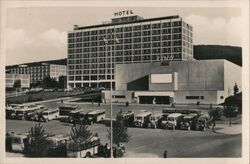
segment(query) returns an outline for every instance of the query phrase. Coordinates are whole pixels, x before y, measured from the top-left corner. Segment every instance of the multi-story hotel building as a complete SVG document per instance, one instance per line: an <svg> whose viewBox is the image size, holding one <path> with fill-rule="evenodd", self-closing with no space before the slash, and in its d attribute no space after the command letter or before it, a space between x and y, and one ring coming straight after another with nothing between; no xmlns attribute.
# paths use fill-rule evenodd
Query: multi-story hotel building
<svg viewBox="0 0 250 164"><path fill-rule="evenodd" d="M5 77L6 84L6 88L13 88L16 81L20 80L21 84L21 88L30 88L30 75L24 74L6 74Z"/></svg>
<svg viewBox="0 0 250 164"><path fill-rule="evenodd" d="M176 60L180 61L193 59L193 30L192 26L183 21L182 17L176 16L170 16L146 19L136 15L128 16L111 19L111 22L102 24L82 27L75 25L74 30L68 32L68 59L67 64L68 70L68 85L72 87L84 87L88 86L93 87L100 86L109 87L109 85L111 78L115 81L114 76L115 72L114 67L115 64L142 63L157 62L167 60ZM111 52L112 54L112 78L111 76Z"/></svg>
<svg viewBox="0 0 250 164"><path fill-rule="evenodd" d="M7 66L6 68L6 72L14 74L29 74L30 76L30 83L35 83L39 81L41 82L45 77L50 77L56 79L58 82L59 77L62 76L66 76L66 66L64 65L53 64L45 63L27 63L29 64L21 65Z"/></svg>

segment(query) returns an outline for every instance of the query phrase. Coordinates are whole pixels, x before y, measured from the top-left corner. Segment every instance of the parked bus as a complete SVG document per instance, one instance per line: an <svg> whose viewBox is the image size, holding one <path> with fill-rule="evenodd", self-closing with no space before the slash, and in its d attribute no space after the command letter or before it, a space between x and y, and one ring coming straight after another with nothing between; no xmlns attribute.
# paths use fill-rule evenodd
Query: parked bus
<svg viewBox="0 0 250 164"><path fill-rule="evenodd" d="M66 144L70 141L70 137L67 135L62 134L58 134L56 135L51 135L47 137L49 138L47 138L50 143L50 146L48 152L48 156L51 157L67 157L67 151Z"/></svg>
<svg viewBox="0 0 250 164"><path fill-rule="evenodd" d="M35 112L35 111L41 109L36 105L25 105L24 108L21 108L16 111L16 118L19 119L23 120L26 119L29 114Z"/></svg>
<svg viewBox="0 0 250 164"><path fill-rule="evenodd" d="M148 127L151 128L157 128L161 126L161 122L163 117L162 114L163 113L153 113L150 117L150 121Z"/></svg>
<svg viewBox="0 0 250 164"><path fill-rule="evenodd" d="M28 142L28 134L30 133L26 133L16 134L12 132L11 134L7 133L6 138L6 146L7 144L9 148L5 148L8 149L11 151L16 152L23 152L25 149Z"/></svg>
<svg viewBox="0 0 250 164"><path fill-rule="evenodd" d="M135 116L133 111L123 111L121 112L120 113L120 114L124 121L125 126L130 127L131 127L135 124L134 123Z"/></svg>
<svg viewBox="0 0 250 164"><path fill-rule="evenodd" d="M16 119L16 111L20 109L24 109L22 108L26 107L22 104L11 104L7 106L6 109L6 119Z"/></svg>
<svg viewBox="0 0 250 164"><path fill-rule="evenodd" d="M78 109L78 106L74 105L62 105L64 106L60 106L59 109L59 115L62 116L68 116L70 112Z"/></svg>
<svg viewBox="0 0 250 164"><path fill-rule="evenodd" d="M184 114L178 113L174 113L169 115L168 114L166 128L172 129L174 130L178 128L180 128L181 124L181 122L184 116L182 115Z"/></svg>
<svg viewBox="0 0 250 164"><path fill-rule="evenodd" d="M87 114L89 113L89 110L81 109L79 110L71 111L69 114L68 122L71 123L76 123L83 124L88 123L88 118Z"/></svg>
<svg viewBox="0 0 250 164"><path fill-rule="evenodd" d="M59 117L59 109L57 108L53 108L46 110L42 112L40 117L39 120L42 121L48 122L49 121L55 119Z"/></svg>
<svg viewBox="0 0 250 164"><path fill-rule="evenodd" d="M186 130L195 130L196 128L197 119L198 115L195 113L191 113L189 114L184 116L182 121L181 124L181 129Z"/></svg>
<svg viewBox="0 0 250 164"><path fill-rule="evenodd" d="M211 117L207 114L204 114L200 116L200 118L199 116L197 121L196 128L197 130L201 130L205 131L207 127L208 129L212 124L212 118L209 118Z"/></svg>
<svg viewBox="0 0 250 164"><path fill-rule="evenodd" d="M91 124L99 122L103 120L104 120L105 116L106 118L105 111L106 110L99 109L98 110L92 111L88 113L87 114L87 123Z"/></svg>
<svg viewBox="0 0 250 164"><path fill-rule="evenodd" d="M92 157L93 155L98 154L98 148L100 145L100 139L97 137L93 137L87 142L78 144L73 142L67 144L67 157L80 158Z"/></svg>
<svg viewBox="0 0 250 164"><path fill-rule="evenodd" d="M149 122L151 121L149 120L151 115L151 112L143 111L145 112L142 112L138 114L135 116L134 125L136 127L145 127L145 128L147 127Z"/></svg>

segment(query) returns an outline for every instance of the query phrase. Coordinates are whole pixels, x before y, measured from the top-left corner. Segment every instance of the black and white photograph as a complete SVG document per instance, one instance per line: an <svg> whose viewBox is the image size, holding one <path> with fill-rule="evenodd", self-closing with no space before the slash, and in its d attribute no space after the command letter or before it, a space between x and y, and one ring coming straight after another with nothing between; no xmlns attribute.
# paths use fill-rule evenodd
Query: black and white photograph
<svg viewBox="0 0 250 164"><path fill-rule="evenodd" d="M49 162L67 158L67 162L76 160L80 163L94 162L99 159L99 163L108 162L119 158L119 163L132 163L137 160L150 164L160 159L159 163L172 163L180 160L184 163L232 163L247 164L249 160L249 2L245 0L237 1L165 1L96 1L90 2L48 1L2 1L1 22L1 97L1 126L2 150L0 163L26 163L21 160L33 160L42 162L41 158Z"/></svg>

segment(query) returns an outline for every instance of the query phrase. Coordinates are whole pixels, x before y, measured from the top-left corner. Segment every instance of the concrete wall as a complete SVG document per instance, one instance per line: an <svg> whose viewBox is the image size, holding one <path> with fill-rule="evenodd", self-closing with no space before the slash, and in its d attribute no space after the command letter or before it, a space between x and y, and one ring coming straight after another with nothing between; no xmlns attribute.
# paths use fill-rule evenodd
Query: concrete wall
<svg viewBox="0 0 250 164"><path fill-rule="evenodd" d="M217 90L224 90L224 60L204 60L202 61L194 60L192 61L174 61L169 63L169 65L161 65L161 63L154 63L132 64L128 64L122 65L116 64L116 90L127 90L127 83L135 80L147 75L149 75L149 91L160 91L164 89L166 91L173 91L176 87L179 90L212 90L216 91ZM167 74L170 73L174 74L175 71L179 76L173 76L173 83L151 83L150 74L159 74L163 73ZM177 83L177 87L174 86L174 83Z"/></svg>
<svg viewBox="0 0 250 164"><path fill-rule="evenodd" d="M223 65L225 65L224 69L225 75L224 74L225 84L224 89L226 93L226 97L227 96L233 95L233 88L235 84L236 83L237 83L239 90L240 93L242 90L242 67L241 67L230 62L225 60L225 64Z"/></svg>
<svg viewBox="0 0 250 164"><path fill-rule="evenodd" d="M149 77L148 91L174 91L174 102L177 103L185 103L183 104L195 103L199 100L201 104L216 104L223 103L226 97L233 94L233 88L236 82L241 92L242 85L241 78L241 67L240 67L226 60L195 60L191 61L177 61L169 62L169 64L163 65L160 63L148 63L136 64L116 65L116 90L123 91L127 89L127 83L135 80L144 76L148 75ZM172 83L151 83L150 74L173 74ZM205 99L186 99L186 96L203 96ZM132 91L128 96L126 93L126 99L129 99L131 97Z"/></svg>
<svg viewBox="0 0 250 164"><path fill-rule="evenodd" d="M217 99L217 91L176 91L175 94L174 98L174 102L178 104L194 104L198 101L202 104L218 104ZM203 99L186 99L186 96L202 96L205 98Z"/></svg>

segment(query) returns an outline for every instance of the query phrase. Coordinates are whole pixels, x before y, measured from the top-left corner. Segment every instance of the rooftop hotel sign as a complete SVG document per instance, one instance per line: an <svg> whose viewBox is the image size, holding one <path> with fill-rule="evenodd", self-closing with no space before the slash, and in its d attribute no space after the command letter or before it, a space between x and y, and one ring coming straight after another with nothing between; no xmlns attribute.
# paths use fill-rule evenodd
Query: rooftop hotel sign
<svg viewBox="0 0 250 164"><path fill-rule="evenodd" d="M132 15L133 13L133 11L131 10L122 10L124 11L119 11L114 13L114 15L115 17L128 15Z"/></svg>

